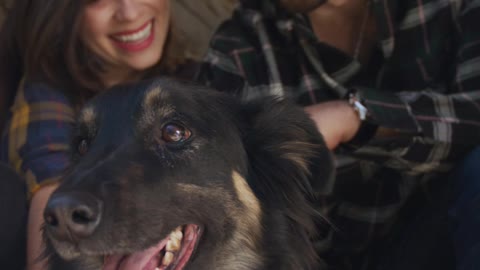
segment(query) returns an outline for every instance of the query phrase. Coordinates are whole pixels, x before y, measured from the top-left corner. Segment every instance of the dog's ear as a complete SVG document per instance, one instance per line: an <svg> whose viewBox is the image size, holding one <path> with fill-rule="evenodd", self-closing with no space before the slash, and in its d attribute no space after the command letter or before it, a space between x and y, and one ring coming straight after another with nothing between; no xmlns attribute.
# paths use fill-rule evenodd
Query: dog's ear
<svg viewBox="0 0 480 270"><path fill-rule="evenodd" d="M313 198L319 195L330 193L334 175L334 164L332 155L313 122L301 107L286 101L274 98L269 98L261 101L245 104L243 108L249 124L245 137L245 144L248 155L251 174L260 178L262 185L258 191L265 194L276 194L278 200L289 202L295 203L299 195ZM297 189L302 194L296 194Z"/></svg>

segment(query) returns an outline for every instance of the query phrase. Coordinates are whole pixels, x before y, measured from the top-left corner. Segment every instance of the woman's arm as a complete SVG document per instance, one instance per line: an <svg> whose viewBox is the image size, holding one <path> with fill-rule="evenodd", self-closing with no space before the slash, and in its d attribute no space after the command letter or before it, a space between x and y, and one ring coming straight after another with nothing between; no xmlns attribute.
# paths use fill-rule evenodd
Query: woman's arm
<svg viewBox="0 0 480 270"><path fill-rule="evenodd" d="M27 270L45 270L45 262L38 259L43 249L41 227L43 223L43 210L50 195L57 186L57 182L68 165L68 152L69 138L73 125L74 113L66 97L61 93L42 84L28 84L20 87L12 110L12 115L6 127L6 132L2 142L2 158L24 178L27 184L29 199L31 197L27 230Z"/></svg>
<svg viewBox="0 0 480 270"><path fill-rule="evenodd" d="M37 191L31 200L29 212L27 231L27 270L46 270L47 268L46 261L39 259L44 249L43 238L42 234L43 216L43 212L49 197L58 186L58 184L53 184L44 187Z"/></svg>

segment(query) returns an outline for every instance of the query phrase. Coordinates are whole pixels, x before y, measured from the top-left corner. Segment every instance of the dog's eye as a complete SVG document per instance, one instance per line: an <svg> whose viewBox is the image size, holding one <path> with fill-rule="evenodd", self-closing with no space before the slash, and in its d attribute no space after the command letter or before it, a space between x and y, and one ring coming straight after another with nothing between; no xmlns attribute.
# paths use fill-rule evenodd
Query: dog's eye
<svg viewBox="0 0 480 270"><path fill-rule="evenodd" d="M77 145L77 150L80 155L84 155L88 152L89 146L88 141L86 139L82 139L81 141L80 139L78 146Z"/></svg>
<svg viewBox="0 0 480 270"><path fill-rule="evenodd" d="M162 139L166 142L181 142L186 140L191 137L191 132L183 126L178 124L175 124L171 123L173 124L168 124L163 127L162 132Z"/></svg>

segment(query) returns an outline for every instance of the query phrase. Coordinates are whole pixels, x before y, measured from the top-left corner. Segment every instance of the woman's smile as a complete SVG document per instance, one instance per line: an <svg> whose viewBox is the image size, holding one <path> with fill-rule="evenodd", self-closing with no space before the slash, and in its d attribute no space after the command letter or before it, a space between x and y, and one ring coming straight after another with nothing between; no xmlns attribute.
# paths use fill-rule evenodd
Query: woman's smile
<svg viewBox="0 0 480 270"><path fill-rule="evenodd" d="M154 39L154 20L152 19L137 29L133 30L129 30L121 32L116 33L111 35L111 38L115 46L127 52L132 52L132 53L136 52L141 51L149 47L152 43Z"/></svg>
<svg viewBox="0 0 480 270"><path fill-rule="evenodd" d="M163 50L170 28L170 4L168 0L99 0L86 5L82 18L81 39L87 48L101 58L109 74L107 77L113 76L117 78L123 78L125 74L129 74L145 70L159 63L163 55Z"/></svg>

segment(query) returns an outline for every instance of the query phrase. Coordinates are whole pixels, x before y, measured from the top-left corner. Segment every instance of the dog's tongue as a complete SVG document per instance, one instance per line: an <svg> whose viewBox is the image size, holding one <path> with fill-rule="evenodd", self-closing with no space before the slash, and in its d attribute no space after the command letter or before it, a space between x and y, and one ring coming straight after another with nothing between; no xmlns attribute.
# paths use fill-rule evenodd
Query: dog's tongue
<svg viewBox="0 0 480 270"><path fill-rule="evenodd" d="M137 252L127 255L110 255L105 257L104 265L102 270L154 270L159 264L160 257L159 252L164 248L168 241L168 239L165 239L155 246L142 251Z"/></svg>

